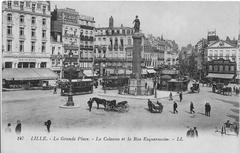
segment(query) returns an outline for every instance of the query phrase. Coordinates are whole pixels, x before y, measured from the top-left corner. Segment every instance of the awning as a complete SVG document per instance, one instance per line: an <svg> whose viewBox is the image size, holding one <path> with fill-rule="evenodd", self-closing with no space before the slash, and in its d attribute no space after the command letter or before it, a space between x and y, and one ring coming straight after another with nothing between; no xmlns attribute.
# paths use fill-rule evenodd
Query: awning
<svg viewBox="0 0 240 153"><path fill-rule="evenodd" d="M92 70L84 70L83 73L88 77L97 76L95 73L94 74Z"/></svg>
<svg viewBox="0 0 240 153"><path fill-rule="evenodd" d="M153 69L148 69L147 72L151 74L154 73L155 73L157 72Z"/></svg>
<svg viewBox="0 0 240 153"><path fill-rule="evenodd" d="M207 78L216 78L229 79L233 79L234 75L235 74L221 74L209 73L207 76Z"/></svg>
<svg viewBox="0 0 240 153"><path fill-rule="evenodd" d="M126 74L128 75L132 74L132 70L126 70Z"/></svg>
<svg viewBox="0 0 240 153"><path fill-rule="evenodd" d="M147 74L147 69L142 69L142 73L140 74L145 74L143 75Z"/></svg>
<svg viewBox="0 0 240 153"><path fill-rule="evenodd" d="M107 73L112 74L114 74L114 69L107 69L107 71L106 69Z"/></svg>
<svg viewBox="0 0 240 153"><path fill-rule="evenodd" d="M169 79L169 80L173 78L169 75L164 75L160 77L162 78L160 79Z"/></svg>
<svg viewBox="0 0 240 153"><path fill-rule="evenodd" d="M125 70L121 69L119 69L118 72L118 74L124 74L125 72Z"/></svg>
<svg viewBox="0 0 240 153"><path fill-rule="evenodd" d="M6 68L3 70L2 79L9 80L54 80L58 78L58 75L51 70L47 68Z"/></svg>

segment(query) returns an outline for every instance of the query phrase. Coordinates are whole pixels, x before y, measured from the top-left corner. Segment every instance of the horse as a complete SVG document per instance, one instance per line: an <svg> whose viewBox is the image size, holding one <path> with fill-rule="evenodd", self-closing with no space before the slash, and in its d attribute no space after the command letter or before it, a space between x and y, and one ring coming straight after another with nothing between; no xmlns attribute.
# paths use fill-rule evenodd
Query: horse
<svg viewBox="0 0 240 153"><path fill-rule="evenodd" d="M97 109L99 109L99 106L100 104L104 106L105 109L106 107L106 103L108 102L104 99L102 99L95 97L93 98L92 99L92 103L95 101L97 104Z"/></svg>

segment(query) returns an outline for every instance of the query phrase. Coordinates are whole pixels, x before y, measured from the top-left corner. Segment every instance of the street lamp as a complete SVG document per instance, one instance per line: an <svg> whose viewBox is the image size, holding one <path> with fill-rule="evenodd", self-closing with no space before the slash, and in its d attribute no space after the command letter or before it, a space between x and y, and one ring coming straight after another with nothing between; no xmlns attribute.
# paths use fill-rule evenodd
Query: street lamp
<svg viewBox="0 0 240 153"><path fill-rule="evenodd" d="M73 54L71 50L70 49L69 56L70 65L69 70L69 87L68 100L66 104L64 105L69 106L74 106L73 98L72 87L72 71L73 69L72 64L72 60Z"/></svg>

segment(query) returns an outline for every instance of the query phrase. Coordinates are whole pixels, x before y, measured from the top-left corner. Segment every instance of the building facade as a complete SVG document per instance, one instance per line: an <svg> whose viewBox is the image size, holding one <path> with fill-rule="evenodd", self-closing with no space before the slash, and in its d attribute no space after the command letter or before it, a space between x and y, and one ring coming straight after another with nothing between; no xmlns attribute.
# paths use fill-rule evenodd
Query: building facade
<svg viewBox="0 0 240 153"><path fill-rule="evenodd" d="M238 50L237 45L233 44L230 44L229 42L221 40L219 40L214 43L210 44L207 48L208 64L208 77L224 79L229 79L229 81L231 81L236 78L237 62L237 56ZM209 75L209 74L213 72L218 72L217 75ZM216 65L217 60L222 60L217 64ZM222 73L226 75L220 75L220 73ZM226 74L234 74L228 76ZM211 64L214 63L215 65ZM214 61L216 62L211 62Z"/></svg>
<svg viewBox="0 0 240 153"><path fill-rule="evenodd" d="M132 57L133 39L132 37L134 32L133 28L128 27L124 27L122 24L119 28L114 26L114 21L113 17L109 17L109 25L108 27L104 27L96 28L95 39L96 37L95 48L95 60L98 71L98 72L102 77L102 75L111 73L114 74L120 74L125 73L125 70L131 70L132 64Z"/></svg>
<svg viewBox="0 0 240 153"><path fill-rule="evenodd" d="M3 1L2 10L2 31L3 63L3 68L47 68L51 67L50 56L50 17L50 3L46 1Z"/></svg>
<svg viewBox="0 0 240 153"><path fill-rule="evenodd" d="M80 52L79 65L82 69L87 70L92 69L93 67L93 56L94 50L95 32L95 22L93 17L84 15L79 15L78 18L78 22L80 26Z"/></svg>
<svg viewBox="0 0 240 153"><path fill-rule="evenodd" d="M55 42L62 43L63 51L62 57L63 63L63 71L69 67L70 63L71 62L75 68L78 74L78 77L83 77L82 75L85 69L91 69L93 65L93 60L92 55L93 51L94 31L94 19L95 18L82 15L79 15L79 13L73 9L68 8L62 9L57 9L56 7L52 13L51 24L51 30L52 42ZM53 56L56 58L51 60L58 60L60 56ZM69 58L69 54L72 54L72 58Z"/></svg>

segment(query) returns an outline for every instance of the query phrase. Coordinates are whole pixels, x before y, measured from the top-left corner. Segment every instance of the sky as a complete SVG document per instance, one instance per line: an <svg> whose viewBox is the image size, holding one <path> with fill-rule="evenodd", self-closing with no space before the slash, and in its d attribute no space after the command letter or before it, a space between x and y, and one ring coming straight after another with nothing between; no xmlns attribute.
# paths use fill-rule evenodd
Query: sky
<svg viewBox="0 0 240 153"><path fill-rule="evenodd" d="M235 37L237 39L240 27L240 2L198 2L194 1L190 2L170 1L165 2L161 1L87 1L52 1L52 9L54 9L56 4L58 8L72 8L84 15L93 16L96 22L95 27L104 27L108 26L109 17L113 15L114 21L114 26L119 26L122 24L125 26L133 27L133 21L138 14L141 23L140 28L144 34L152 34L155 36L162 36L166 39L175 40L180 47L185 46L190 43L194 45L201 39L207 37L207 32L209 31L216 30L217 34L220 38L225 40L227 35L231 38Z"/></svg>

